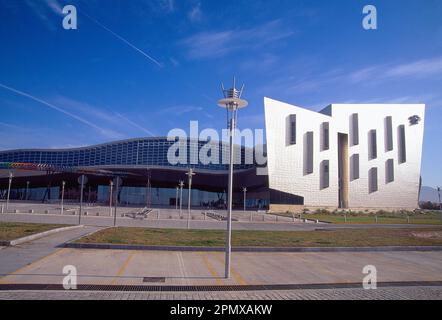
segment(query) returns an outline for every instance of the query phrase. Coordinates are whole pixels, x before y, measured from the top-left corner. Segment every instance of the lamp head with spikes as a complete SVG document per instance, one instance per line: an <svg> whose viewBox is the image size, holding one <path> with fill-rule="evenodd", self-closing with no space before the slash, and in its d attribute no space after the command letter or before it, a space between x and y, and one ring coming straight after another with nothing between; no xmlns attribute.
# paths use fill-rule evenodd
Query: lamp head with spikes
<svg viewBox="0 0 442 320"><path fill-rule="evenodd" d="M238 109L246 107L249 103L245 100L241 98L244 88L244 83L242 86L240 90L236 89L236 80L234 76L233 79L233 84L232 88L226 90L223 83L221 83L221 87L223 94L224 98L218 101L218 106L225 108L229 110L234 111Z"/></svg>

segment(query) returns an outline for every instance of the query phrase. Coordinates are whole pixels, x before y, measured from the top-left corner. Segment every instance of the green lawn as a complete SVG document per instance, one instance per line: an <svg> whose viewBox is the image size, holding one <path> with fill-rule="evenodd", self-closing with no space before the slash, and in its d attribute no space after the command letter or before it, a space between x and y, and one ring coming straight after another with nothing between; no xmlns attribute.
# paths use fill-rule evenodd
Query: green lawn
<svg viewBox="0 0 442 320"><path fill-rule="evenodd" d="M346 223L351 224L412 224L426 224L439 225L441 224L439 211L424 211L416 213L412 212L408 212L407 214L399 212L387 212L379 211L379 213L365 213L357 212L347 213L346 220L343 212L323 212L307 213L300 215L304 218L333 223L342 224ZM292 213L277 213L280 215L292 217ZM299 218L299 213L294 216ZM375 221L377 216L377 222Z"/></svg>
<svg viewBox="0 0 442 320"><path fill-rule="evenodd" d="M410 216L408 221L406 217L387 217L383 216L377 217L377 223L375 216L359 215L355 216L347 215L347 222L345 222L345 217L342 215L335 215L331 214L327 215L319 214L310 214L302 216L309 219L317 219L321 221L341 224L345 223L354 224L372 224L376 223L383 224L428 224L441 225L440 217L428 216L421 217L417 216Z"/></svg>
<svg viewBox="0 0 442 320"><path fill-rule="evenodd" d="M7 241L13 240L19 238L38 233L61 227L65 227L67 225L43 224L26 223L6 222L0 222L0 240Z"/></svg>
<svg viewBox="0 0 442 320"><path fill-rule="evenodd" d="M281 247L308 247L359 246L378 246L393 245L397 246L408 245L442 245L442 227L422 228L417 227L412 229L352 229L324 231L233 231L232 238L232 246ZM221 247L225 245L225 231L219 230L193 230L171 229L158 229L136 228L118 227L103 230L77 240L78 243L97 243L151 245L190 246L217 246Z"/></svg>

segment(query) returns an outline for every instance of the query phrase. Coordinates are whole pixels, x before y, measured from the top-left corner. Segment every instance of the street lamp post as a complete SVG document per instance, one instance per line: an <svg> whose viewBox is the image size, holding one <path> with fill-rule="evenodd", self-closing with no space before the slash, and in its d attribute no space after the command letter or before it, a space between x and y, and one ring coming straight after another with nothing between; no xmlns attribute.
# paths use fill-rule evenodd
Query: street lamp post
<svg viewBox="0 0 442 320"><path fill-rule="evenodd" d="M176 188L176 192L175 205L176 210L178 210L178 197L179 187L177 186Z"/></svg>
<svg viewBox="0 0 442 320"><path fill-rule="evenodd" d="M113 182L114 181L110 180L109 201L109 215L111 218L112 214L112 207L113 191Z"/></svg>
<svg viewBox="0 0 442 320"><path fill-rule="evenodd" d="M182 180L181 179L179 183L180 191L180 196L179 211L180 219L182 216L182 196L184 184L184 181Z"/></svg>
<svg viewBox="0 0 442 320"><path fill-rule="evenodd" d="M26 182L26 186L25 201L29 200L28 199L28 196L30 181L28 181Z"/></svg>
<svg viewBox="0 0 442 320"><path fill-rule="evenodd" d="M83 200L84 186L87 182L88 180L86 176L85 175L81 175L78 180L81 186L80 187L80 200L79 217L78 223L80 226L81 222L82 208Z"/></svg>
<svg viewBox="0 0 442 320"><path fill-rule="evenodd" d="M150 209L152 205L151 204L151 173L149 169L148 172L147 178L148 178L146 190L146 208L148 208Z"/></svg>
<svg viewBox="0 0 442 320"><path fill-rule="evenodd" d="M246 211L246 198L247 188L245 187L243 188L244 198L244 211Z"/></svg>
<svg viewBox="0 0 442 320"><path fill-rule="evenodd" d="M9 177L8 190L7 195L6 208L6 212L8 212L10 196L10 193L12 181L13 176L12 172L9 172Z"/></svg>
<svg viewBox="0 0 442 320"><path fill-rule="evenodd" d="M188 175L188 208L187 225L187 229L191 228L190 227L191 208L191 192L192 178L195 174L195 173L192 168L189 168L188 172L185 174Z"/></svg>
<svg viewBox="0 0 442 320"><path fill-rule="evenodd" d="M61 215L63 215L64 209L64 197L65 185L65 181L62 181L62 185L61 200Z"/></svg>
<svg viewBox="0 0 442 320"><path fill-rule="evenodd" d="M236 127L237 113L238 109L246 107L249 103L245 100L241 99L242 91L243 93L244 84L240 90L236 89L235 77L233 80L233 87L225 91L223 83L222 86L222 90L224 98L218 101L218 106L225 108L227 111L227 124L230 131L230 155L229 168L228 191L228 202L227 225L226 245L225 262L225 277L230 279L230 267L231 245L231 227L233 195L233 179L234 145L234 135Z"/></svg>
<svg viewBox="0 0 442 320"><path fill-rule="evenodd" d="M440 209L440 214L441 224L442 222L442 209L441 194L441 188L439 187L437 188L439 201Z"/></svg>
<svg viewBox="0 0 442 320"><path fill-rule="evenodd" d="M116 189L114 205L114 226L116 226L117 210L118 204L119 198L118 200L119 192L119 188L122 182L120 177L118 176L114 179L116 179L115 186L116 184Z"/></svg>

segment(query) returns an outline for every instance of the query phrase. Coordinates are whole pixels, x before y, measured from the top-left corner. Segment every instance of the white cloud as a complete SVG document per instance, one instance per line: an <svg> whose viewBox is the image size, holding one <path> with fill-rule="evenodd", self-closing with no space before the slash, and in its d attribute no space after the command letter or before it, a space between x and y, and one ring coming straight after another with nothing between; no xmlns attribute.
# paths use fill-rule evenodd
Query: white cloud
<svg viewBox="0 0 442 320"><path fill-rule="evenodd" d="M176 106L168 107L161 110L156 113L161 114L174 114L172 115L179 116L188 113L196 112L200 112L204 109L202 107L190 105L178 105Z"/></svg>
<svg viewBox="0 0 442 320"><path fill-rule="evenodd" d="M195 59L204 58L216 58L227 54L237 50L244 49L250 50L254 48L258 48L278 41L291 36L294 32L285 29L280 20L274 20L254 28L239 30L209 31L198 33L182 40L180 44L187 48L188 57Z"/></svg>
<svg viewBox="0 0 442 320"><path fill-rule="evenodd" d="M410 76L417 77L424 77L433 75L442 74L442 56L437 58L429 59L424 59L409 63L407 63L395 66L386 71L385 75L388 77L406 77Z"/></svg>
<svg viewBox="0 0 442 320"><path fill-rule="evenodd" d="M75 109L76 111L85 115L89 118L92 118L101 123L107 123L111 127L123 127L125 133L127 128L134 128L147 134L151 136L155 135L154 133L131 120L127 117L117 112L111 111L107 109L101 108L96 107L88 103L76 100L63 96L58 96L55 100L57 104L62 105L71 109ZM126 136L125 135L120 137L122 138Z"/></svg>
<svg viewBox="0 0 442 320"><path fill-rule="evenodd" d="M102 127L92 120L79 115L62 108L42 99L41 99L30 94L11 87L5 85L0 83L0 87L14 93L32 100L46 106L53 110L65 115L72 119L76 120L91 128L95 130L102 135L107 138L114 139L121 138L121 134L118 133L110 129Z"/></svg>
<svg viewBox="0 0 442 320"><path fill-rule="evenodd" d="M293 78L289 77L279 77L277 81L270 85L286 86L288 92L289 91L300 93L312 92L321 88L339 84L350 86L359 84L376 85L381 85L389 81L401 81L409 79L417 79L430 78L436 76L442 76L442 57L423 59L400 64L387 64L366 66L358 69L353 70L337 69L319 74L312 74L302 78L300 77ZM281 72L285 72L283 69Z"/></svg>
<svg viewBox="0 0 442 320"><path fill-rule="evenodd" d="M55 14L62 15L62 8L58 1L56 0L45 0L46 4Z"/></svg>
<svg viewBox="0 0 442 320"><path fill-rule="evenodd" d="M151 136L155 136L155 134L151 131L143 127L131 120L119 113L115 112L114 114L122 120L124 121L135 128Z"/></svg>
<svg viewBox="0 0 442 320"><path fill-rule="evenodd" d="M53 14L52 9L48 7L46 3L36 3L35 1L29 0L25 0L23 3L27 6L29 10L31 10L34 15L42 22L45 27L51 31L55 31L57 27L56 24L57 21L50 16L51 15Z"/></svg>
<svg viewBox="0 0 442 320"><path fill-rule="evenodd" d="M192 22L197 22L201 21L202 18L201 3L199 2L189 11L188 16L189 20Z"/></svg>

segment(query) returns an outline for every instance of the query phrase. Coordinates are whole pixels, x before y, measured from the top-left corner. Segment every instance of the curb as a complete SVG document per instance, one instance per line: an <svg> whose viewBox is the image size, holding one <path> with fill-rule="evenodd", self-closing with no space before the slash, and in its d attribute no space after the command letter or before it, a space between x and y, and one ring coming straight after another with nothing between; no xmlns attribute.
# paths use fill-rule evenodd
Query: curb
<svg viewBox="0 0 442 320"><path fill-rule="evenodd" d="M375 252L398 251L442 251L442 246L383 246L381 247L232 247L232 252ZM225 252L225 247L209 247L187 246L160 246L138 245L107 244L91 243L77 243L67 242L61 246L65 248L86 249L101 249L124 250L135 250L158 251L192 251Z"/></svg>
<svg viewBox="0 0 442 320"><path fill-rule="evenodd" d="M34 240L60 232L71 230L84 227L83 225L76 225L78 226L63 227L54 229L39 233L12 240L8 241L0 241L0 245L5 246L13 246L21 244L30 241Z"/></svg>

